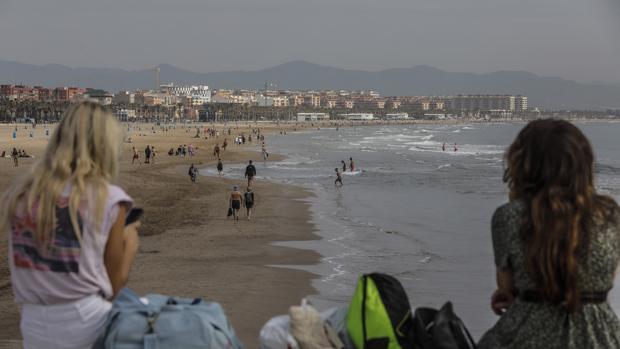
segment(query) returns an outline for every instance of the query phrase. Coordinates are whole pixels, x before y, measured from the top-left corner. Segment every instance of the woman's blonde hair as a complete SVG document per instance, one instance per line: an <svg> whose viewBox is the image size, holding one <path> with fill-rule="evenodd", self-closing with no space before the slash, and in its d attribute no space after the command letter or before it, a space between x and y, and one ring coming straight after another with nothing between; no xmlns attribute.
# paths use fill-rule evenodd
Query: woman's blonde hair
<svg viewBox="0 0 620 349"><path fill-rule="evenodd" d="M58 201L67 185L71 186L68 202L71 221L78 238L81 242L82 234L78 220L78 210L81 204L87 204L88 211L94 214L95 223L98 228L103 218L104 205L107 199L107 185L117 178L122 137L120 125L109 111L96 102L85 101L74 105L65 113L53 134L41 159L37 161L29 172L9 189L3 198L0 214L0 224L3 229L8 229L19 208L35 220L36 224L35 238L47 249L55 239L56 211Z"/></svg>

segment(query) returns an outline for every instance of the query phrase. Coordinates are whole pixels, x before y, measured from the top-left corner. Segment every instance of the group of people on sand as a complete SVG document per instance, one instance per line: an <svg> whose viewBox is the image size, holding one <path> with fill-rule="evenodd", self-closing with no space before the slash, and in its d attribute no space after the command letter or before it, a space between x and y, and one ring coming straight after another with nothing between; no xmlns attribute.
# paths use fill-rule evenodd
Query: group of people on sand
<svg viewBox="0 0 620 349"><path fill-rule="evenodd" d="M347 172L347 164L343 159L341 162L342 167L342 171L341 172L339 168L335 168L336 177L335 181L335 185L338 186L342 186L343 184L342 177L342 173ZM351 156L349 159L349 168L350 172L354 172L355 170L355 164Z"/></svg>
<svg viewBox="0 0 620 349"><path fill-rule="evenodd" d="M25 149L18 149L14 147L7 155L7 151L2 151L1 155L0 153L0 158L10 157L13 161L14 165L14 167L18 167L19 165L19 158L30 158L31 156L27 153Z"/></svg>
<svg viewBox="0 0 620 349"><path fill-rule="evenodd" d="M188 145L190 146L183 144L185 145L179 145L176 150L174 148L170 148L168 152L169 157L170 156L176 156L183 157L188 156L192 157L197 154L196 153L196 148L191 144Z"/></svg>
<svg viewBox="0 0 620 349"><path fill-rule="evenodd" d="M255 204L255 196L252 188L255 181L256 174L257 172L252 160L249 160L249 163L246 167L244 176L247 180L247 184L246 191L242 194L238 185L234 185L233 190L230 194L228 205L229 203L228 217L232 216L234 220L239 220L239 215L242 205L246 210L246 216L247 220L251 220L252 211Z"/></svg>
<svg viewBox="0 0 620 349"><path fill-rule="evenodd" d="M490 298L490 307L500 320L479 339L478 349L539 348L620 348L620 322L608 299L620 261L620 208L613 198L597 192L594 182L594 155L589 141L577 127L566 121L554 119L539 119L531 122L523 128L507 151L504 180L509 190L508 202L498 207L492 217L490 237L493 248L497 288ZM61 119L41 159L15 181L0 201L0 228L8 235L9 263L14 300L19 304L21 320L20 329L24 348L90 348L105 331L114 300L126 284L138 250L141 219L127 222L127 218L134 205L133 199L120 187L114 184L118 176L120 148L123 142L121 129L115 117L98 103L84 101L71 107ZM243 195L235 185L229 204L237 211L245 204L249 218L254 199L251 188L256 172L246 170L248 187Z"/></svg>
<svg viewBox="0 0 620 349"><path fill-rule="evenodd" d="M156 151L154 146L147 145L144 151L145 157L145 159L144 163L147 164L154 164L155 162ZM140 165L142 164L138 150L134 147L132 147L132 160L131 164L133 165L137 161Z"/></svg>

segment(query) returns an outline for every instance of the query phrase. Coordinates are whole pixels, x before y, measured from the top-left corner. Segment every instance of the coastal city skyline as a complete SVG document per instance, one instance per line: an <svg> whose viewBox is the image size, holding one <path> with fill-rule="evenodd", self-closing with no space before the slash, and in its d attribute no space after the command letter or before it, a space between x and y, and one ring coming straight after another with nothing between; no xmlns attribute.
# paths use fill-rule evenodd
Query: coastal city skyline
<svg viewBox="0 0 620 349"><path fill-rule="evenodd" d="M426 349L450 347L488 349L620 349L620 141L620 0L103 0L0 0L0 227L4 230L0 245L0 348L47 348L368 349Z"/></svg>
<svg viewBox="0 0 620 349"><path fill-rule="evenodd" d="M309 120L348 119L370 120L376 118L399 120L406 120L410 118L427 119L442 119L458 117L489 118L503 119L523 116L528 112L539 113L538 108L529 108L527 96L502 94L477 94L442 96L382 96L379 92L371 90L280 90L265 82L264 90L211 88L206 85L190 85L167 83L156 89L123 90L114 93L99 89L79 87L49 87L5 84L0 85L0 116L3 120L14 119L39 121L57 119L59 113L71 104L86 99L95 100L99 103L110 107L121 120L132 120L143 121L147 119L204 121L245 119L242 114L250 114L265 118L286 120L286 111L290 120L306 121L306 113ZM156 70L156 82L160 81Z"/></svg>
<svg viewBox="0 0 620 349"><path fill-rule="evenodd" d="M203 2L190 0L175 2L137 0L128 3L116 0L104 2L66 0L55 2L5 0L0 3L0 32L9 33L20 27L20 35L2 35L3 53L0 59L35 64L62 64L71 67L110 67L131 70L147 69L163 62L198 72L263 69L291 60L303 60L341 68L374 71L425 64L449 71L485 73L501 70L522 70L545 76L556 76L581 82L597 81L620 84L620 68L616 58L620 53L620 44L616 39L620 6L612 0L568 1L553 0L498 3L481 0L465 3L454 0L418 3L401 0L381 2L342 0L334 3L323 0L310 2L291 2L280 0L249 1L245 0Z"/></svg>

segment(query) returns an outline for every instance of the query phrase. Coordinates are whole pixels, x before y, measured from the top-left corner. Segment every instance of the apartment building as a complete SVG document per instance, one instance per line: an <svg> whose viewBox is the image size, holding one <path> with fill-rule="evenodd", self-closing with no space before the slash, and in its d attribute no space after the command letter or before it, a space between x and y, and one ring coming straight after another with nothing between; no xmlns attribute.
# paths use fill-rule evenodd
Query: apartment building
<svg viewBox="0 0 620 349"><path fill-rule="evenodd" d="M289 106L296 107L305 105L304 104L304 97L301 95L291 95L293 96L289 96Z"/></svg>
<svg viewBox="0 0 620 349"><path fill-rule="evenodd" d="M515 111L515 96L507 95L460 95L452 97L451 109L463 111L477 111L500 110Z"/></svg>
<svg viewBox="0 0 620 349"><path fill-rule="evenodd" d="M514 111L517 113L521 113L526 111L528 108L528 97L520 95L516 96L515 97L515 107Z"/></svg>
<svg viewBox="0 0 620 349"><path fill-rule="evenodd" d="M321 97L317 95L312 94L310 95L306 95L303 97L304 101L303 105L309 107L315 108L319 108L321 105Z"/></svg>

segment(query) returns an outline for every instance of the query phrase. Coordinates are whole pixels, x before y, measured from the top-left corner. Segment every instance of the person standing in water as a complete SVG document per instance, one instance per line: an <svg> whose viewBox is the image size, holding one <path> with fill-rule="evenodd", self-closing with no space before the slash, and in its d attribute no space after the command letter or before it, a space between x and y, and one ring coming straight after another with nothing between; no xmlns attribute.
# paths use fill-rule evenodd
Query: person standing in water
<svg viewBox="0 0 620 349"><path fill-rule="evenodd" d="M342 171L345 172L346 172L347 168L346 163L344 160L341 161L342 165Z"/></svg>
<svg viewBox="0 0 620 349"><path fill-rule="evenodd" d="M335 172L337 177L335 181L335 186L338 186L338 183L341 187L343 184L343 183L342 179L341 174L338 168L335 168Z"/></svg>
<svg viewBox="0 0 620 349"><path fill-rule="evenodd" d="M349 168L351 172L354 172L355 168L354 162L352 158L353 157L350 157L350 161Z"/></svg>
<svg viewBox="0 0 620 349"><path fill-rule="evenodd" d="M251 187L248 187L245 193L244 194L244 205L246 209L247 220L249 221L251 219L251 215L252 211L255 201L255 197Z"/></svg>
<svg viewBox="0 0 620 349"><path fill-rule="evenodd" d="M442 152L443 150L445 153L446 149L446 142L443 142L442 148Z"/></svg>
<svg viewBox="0 0 620 349"><path fill-rule="evenodd" d="M455 143L454 146L454 152L457 152L458 150L457 143Z"/></svg>
<svg viewBox="0 0 620 349"><path fill-rule="evenodd" d="M239 186L235 185L232 192L231 193L229 199L229 207L232 208L233 218L236 220L238 220L239 211L241 207L243 200L243 196L239 191Z"/></svg>
<svg viewBox="0 0 620 349"><path fill-rule="evenodd" d="M221 159L218 159L217 167L218 175L221 177L223 173L223 164Z"/></svg>

